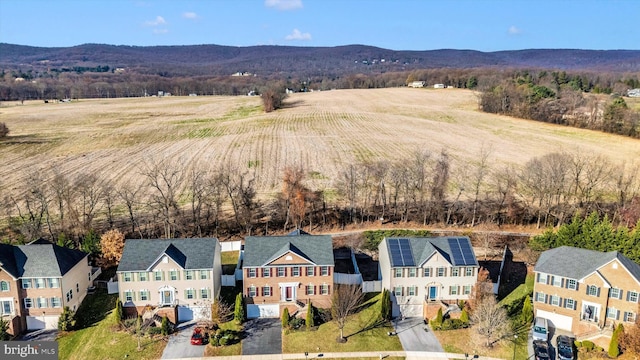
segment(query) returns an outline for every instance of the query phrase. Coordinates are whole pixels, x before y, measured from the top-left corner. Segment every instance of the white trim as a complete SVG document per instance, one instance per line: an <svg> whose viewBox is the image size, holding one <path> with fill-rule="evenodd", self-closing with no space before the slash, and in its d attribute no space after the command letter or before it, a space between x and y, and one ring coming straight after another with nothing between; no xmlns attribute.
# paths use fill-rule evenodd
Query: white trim
<svg viewBox="0 0 640 360"><path fill-rule="evenodd" d="M308 264L312 264L314 266L318 266L320 265L316 264L309 259L306 255L303 255L297 254L291 250L288 250L283 253L274 255L274 256L268 259L265 263L261 265L261 267L270 266L282 266L280 265L289 266L295 265L302 266L306 266L303 264L270 264L274 261L289 253L301 258L308 260Z"/></svg>
<svg viewBox="0 0 640 360"><path fill-rule="evenodd" d="M423 262L418 265L418 267L422 268L433 256L434 254L438 254L442 255L438 250L434 250ZM443 259L452 266L454 266L451 262L447 260L445 256L442 256ZM474 255L475 257L475 254Z"/></svg>
<svg viewBox="0 0 640 360"><path fill-rule="evenodd" d="M581 279L580 280L581 283L584 283L585 279L595 273L603 282L604 283L603 287L605 288L609 288L613 287L611 285L598 270L595 271L586 276Z"/></svg>
<svg viewBox="0 0 640 360"><path fill-rule="evenodd" d="M5 268L4 268L2 263L0 261L0 270L4 271L6 273L15 281L19 279L19 276L18 278L14 277L11 273L7 272Z"/></svg>
<svg viewBox="0 0 640 360"><path fill-rule="evenodd" d="M640 279L636 278L622 262L616 257L610 261L604 264L595 271L597 271L603 267L611 263L612 262L617 260L618 264L622 266L633 279L640 285ZM623 256L625 255L621 254L619 254Z"/></svg>

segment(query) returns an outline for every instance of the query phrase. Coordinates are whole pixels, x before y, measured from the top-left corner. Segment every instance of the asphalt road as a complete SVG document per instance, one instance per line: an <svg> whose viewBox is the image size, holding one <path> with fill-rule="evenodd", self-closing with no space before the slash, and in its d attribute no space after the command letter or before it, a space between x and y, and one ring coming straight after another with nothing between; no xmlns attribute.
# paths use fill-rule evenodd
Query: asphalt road
<svg viewBox="0 0 640 360"><path fill-rule="evenodd" d="M175 333L169 336L169 340L166 346L161 359L199 358L204 356L205 345L191 345L190 340L195 324L192 324L181 328Z"/></svg>
<svg viewBox="0 0 640 360"><path fill-rule="evenodd" d="M425 331L425 326L423 320L420 318L406 318L394 320L394 328L405 351L416 351L439 352L443 352L444 350L431 330Z"/></svg>
<svg viewBox="0 0 640 360"><path fill-rule="evenodd" d="M258 318L245 323L245 337L242 342L242 355L282 354L282 328L280 319L276 318Z"/></svg>

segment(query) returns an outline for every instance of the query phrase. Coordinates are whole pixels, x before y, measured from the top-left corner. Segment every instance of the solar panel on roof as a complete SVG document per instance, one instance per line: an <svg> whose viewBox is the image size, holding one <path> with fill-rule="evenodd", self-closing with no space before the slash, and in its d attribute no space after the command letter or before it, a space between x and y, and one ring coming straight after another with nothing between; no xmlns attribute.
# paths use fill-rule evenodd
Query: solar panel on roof
<svg viewBox="0 0 640 360"><path fill-rule="evenodd" d="M465 260L462 254L462 252L457 238L449 238L448 241L451 252L453 259L453 264L454 266L465 265Z"/></svg>
<svg viewBox="0 0 640 360"><path fill-rule="evenodd" d="M410 244L408 239L388 239L389 249L392 261L393 266L399 267L408 266L415 266L415 262L412 253Z"/></svg>
<svg viewBox="0 0 640 360"><path fill-rule="evenodd" d="M458 241L459 244L462 252L462 254L465 259L465 265L473 265L475 262L475 258L473 250L471 247L469 242L464 238L459 238Z"/></svg>
<svg viewBox="0 0 640 360"><path fill-rule="evenodd" d="M408 239L398 239L399 243L404 266L415 266L415 264L410 244Z"/></svg>
<svg viewBox="0 0 640 360"><path fill-rule="evenodd" d="M389 248L393 266L403 266L403 260L398 240L396 239L390 239L388 240L389 246Z"/></svg>

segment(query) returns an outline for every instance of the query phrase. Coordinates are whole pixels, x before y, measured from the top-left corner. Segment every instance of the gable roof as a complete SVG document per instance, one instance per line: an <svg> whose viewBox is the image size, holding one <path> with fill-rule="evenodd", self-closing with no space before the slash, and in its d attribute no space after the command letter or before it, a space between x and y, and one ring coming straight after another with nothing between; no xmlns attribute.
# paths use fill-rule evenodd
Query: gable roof
<svg viewBox="0 0 640 360"><path fill-rule="evenodd" d="M216 238L188 238L184 239L126 239L124 247L122 257L118 266L117 271L145 271L160 259L162 255L166 254L184 269L208 269L213 268L215 253L218 241Z"/></svg>
<svg viewBox="0 0 640 360"><path fill-rule="evenodd" d="M534 268L534 271L580 280L593 273L603 266L616 259L625 267L638 282L640 282L640 266L619 252L617 251L605 252L565 246L560 247L545 251L541 254Z"/></svg>
<svg viewBox="0 0 640 360"><path fill-rule="evenodd" d="M59 277L63 276L76 265L88 256L88 254L79 250L71 249L63 247L41 240L25 245L12 245L2 244L0 247L0 261L2 268L15 278L28 277Z"/></svg>
<svg viewBox="0 0 640 360"><path fill-rule="evenodd" d="M414 260L415 266L407 266L396 261L393 256L389 256L391 267L411 267L420 266L423 264L436 253L444 257L453 266L479 266L474 252L472 251L472 258L465 261L458 256L454 256L455 249L452 249L450 240L459 242L473 250L469 237L426 237L400 238L392 237L386 239L384 249L391 255L390 240L397 239L405 239L408 241L410 250Z"/></svg>
<svg viewBox="0 0 640 360"><path fill-rule="evenodd" d="M285 236L268 236L264 237L250 236L245 239L243 266L256 267L262 266L272 261L288 252L292 252L304 258L317 265L325 265L334 266L332 239L330 235L287 235Z"/></svg>

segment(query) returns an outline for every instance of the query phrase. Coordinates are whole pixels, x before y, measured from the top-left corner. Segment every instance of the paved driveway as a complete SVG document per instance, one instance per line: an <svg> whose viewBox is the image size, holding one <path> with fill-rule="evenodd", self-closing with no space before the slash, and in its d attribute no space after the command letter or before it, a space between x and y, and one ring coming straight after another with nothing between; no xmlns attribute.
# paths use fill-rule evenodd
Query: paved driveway
<svg viewBox="0 0 640 360"><path fill-rule="evenodd" d="M19 337L19 340L24 341L54 341L58 334L58 330L54 329L49 329L47 330L38 330L31 332L26 333Z"/></svg>
<svg viewBox="0 0 640 360"><path fill-rule="evenodd" d="M280 319L274 318L261 318L247 321L244 327L245 337L242 341L242 355L280 354L282 353L282 328Z"/></svg>
<svg viewBox="0 0 640 360"><path fill-rule="evenodd" d="M444 350L431 330L425 331L425 326L423 320L420 318L406 318L402 319L393 320L395 330L405 351L416 351L439 352L443 352Z"/></svg>
<svg viewBox="0 0 640 360"><path fill-rule="evenodd" d="M187 325L179 327L180 328L176 332L169 336L169 340L165 348L161 359L199 358L204 356L205 346L191 345L190 340L195 324L195 322Z"/></svg>

